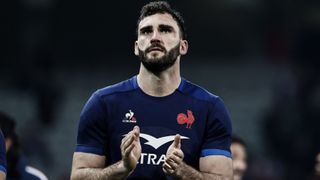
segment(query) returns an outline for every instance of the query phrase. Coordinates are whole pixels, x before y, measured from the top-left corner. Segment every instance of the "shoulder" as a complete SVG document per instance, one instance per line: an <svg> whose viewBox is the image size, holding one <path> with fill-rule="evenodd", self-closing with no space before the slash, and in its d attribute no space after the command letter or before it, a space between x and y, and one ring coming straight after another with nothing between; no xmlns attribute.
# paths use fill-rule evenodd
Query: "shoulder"
<svg viewBox="0 0 320 180"><path fill-rule="evenodd" d="M104 119L103 115L104 116L105 116L107 111L105 111L108 103L113 102L117 102L119 99L117 95L128 92L133 91L137 89L136 76L124 81L99 89L94 92L86 103L81 113L81 119L89 119L87 120L96 119Z"/></svg>
<svg viewBox="0 0 320 180"><path fill-rule="evenodd" d="M118 93L128 92L137 89L137 87L136 76L133 77L129 79L112 85L99 89L93 93L96 95L100 97L102 97Z"/></svg>
<svg viewBox="0 0 320 180"><path fill-rule="evenodd" d="M196 100L206 101L210 103L215 104L219 101L221 101L220 97L210 92L204 88L185 79L182 79L182 82L178 89L179 89L180 92L187 96L191 96L193 98L198 99Z"/></svg>

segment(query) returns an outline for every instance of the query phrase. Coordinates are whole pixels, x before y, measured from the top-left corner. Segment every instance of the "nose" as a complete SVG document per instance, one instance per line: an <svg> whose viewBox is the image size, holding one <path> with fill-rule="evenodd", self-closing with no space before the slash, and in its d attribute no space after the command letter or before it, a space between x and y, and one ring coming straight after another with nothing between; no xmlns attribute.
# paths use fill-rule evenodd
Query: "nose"
<svg viewBox="0 0 320 180"><path fill-rule="evenodd" d="M158 31L154 31L151 38L151 43L160 42L161 40L160 33Z"/></svg>

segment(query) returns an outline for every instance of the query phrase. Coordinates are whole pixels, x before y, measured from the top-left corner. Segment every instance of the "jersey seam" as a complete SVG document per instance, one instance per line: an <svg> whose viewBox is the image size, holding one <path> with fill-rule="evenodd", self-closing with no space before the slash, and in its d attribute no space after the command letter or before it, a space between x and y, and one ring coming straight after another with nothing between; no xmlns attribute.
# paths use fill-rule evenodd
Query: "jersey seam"
<svg viewBox="0 0 320 180"><path fill-rule="evenodd" d="M110 96L116 94L120 93L118 94L126 93L134 91L135 91L139 88L134 88L129 90L123 91L117 91L104 94L100 94L99 91L102 89L97 90L96 93L99 97L104 98L102 97Z"/></svg>
<svg viewBox="0 0 320 180"><path fill-rule="evenodd" d="M209 103L214 105L214 107L217 102L213 102L210 100L206 100L196 97L192 95L189 95L180 90L178 91L185 96L190 97L196 100ZM215 96L210 95L211 97L210 98L220 99L219 98L219 96L213 97Z"/></svg>

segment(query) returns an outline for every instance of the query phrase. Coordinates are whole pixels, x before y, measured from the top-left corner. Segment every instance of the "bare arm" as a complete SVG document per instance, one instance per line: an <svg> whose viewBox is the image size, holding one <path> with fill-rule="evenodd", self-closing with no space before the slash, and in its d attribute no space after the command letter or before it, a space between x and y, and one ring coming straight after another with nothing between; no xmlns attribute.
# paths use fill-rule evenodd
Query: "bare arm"
<svg viewBox="0 0 320 180"><path fill-rule="evenodd" d="M200 171L195 169L183 162L184 154L180 148L181 146L180 137L181 136L177 135L174 142L169 148L166 156L166 160L163 166L163 171L167 174L177 179L182 180L226 180L233 179L232 159L224 156L208 156L200 158L199 163L199 167Z"/></svg>
<svg viewBox="0 0 320 180"><path fill-rule="evenodd" d="M0 180L5 180L6 178L6 174L4 172L0 171Z"/></svg>
<svg viewBox="0 0 320 180"><path fill-rule="evenodd" d="M125 179L130 173L130 171L126 168L125 167L122 161L122 160L116 163L105 168L105 156L101 156L93 154L86 153L76 152L73 157L73 161L71 177L72 180L85 180L96 179L94 180L113 179L118 180Z"/></svg>
<svg viewBox="0 0 320 180"><path fill-rule="evenodd" d="M72 180L97 180L110 179L119 180L126 179L130 174L136 167L139 158L141 154L141 147L139 137L140 132L139 127L135 126L133 130L128 133L122 140L120 148L121 150L122 159L118 162L105 168L105 163L106 159L105 156L98 155L89 153L75 152L73 158L71 177Z"/></svg>
<svg viewBox="0 0 320 180"><path fill-rule="evenodd" d="M176 177L177 179L186 180L195 180L193 179L200 180L229 180L233 179L232 166L232 160L229 158L222 156L209 156L200 159L200 171L198 171L193 168L182 162L181 168L176 172Z"/></svg>

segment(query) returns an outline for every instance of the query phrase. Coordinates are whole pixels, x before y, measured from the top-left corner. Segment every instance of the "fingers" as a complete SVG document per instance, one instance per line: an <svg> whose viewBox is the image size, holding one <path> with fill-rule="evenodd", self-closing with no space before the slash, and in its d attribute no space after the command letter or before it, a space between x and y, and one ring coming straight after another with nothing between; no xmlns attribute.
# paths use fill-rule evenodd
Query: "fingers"
<svg viewBox="0 0 320 180"><path fill-rule="evenodd" d="M135 140L139 142L140 142L140 138L139 137L140 133L140 129L139 126L134 126L133 131L134 136L135 134Z"/></svg>
<svg viewBox="0 0 320 180"><path fill-rule="evenodd" d="M122 143L121 144L125 143L127 141L133 136L135 138L133 139L139 141L140 129L138 126L135 126L132 131L131 131L126 135L125 136L122 140Z"/></svg>
<svg viewBox="0 0 320 180"><path fill-rule="evenodd" d="M181 159L185 158L184 157L184 155L182 151L181 152L177 151L175 151L173 152L174 156L171 157L176 157L176 156Z"/></svg>
<svg viewBox="0 0 320 180"><path fill-rule="evenodd" d="M140 132L140 128L137 126L135 126L130 132L125 135L125 136L121 141L120 150L121 148L122 161L125 167L130 171L136 168L138 159L140 158L141 152L141 147L139 139Z"/></svg>
<svg viewBox="0 0 320 180"><path fill-rule="evenodd" d="M124 154L126 152L129 147L130 149L130 145L131 147L133 143L132 142L134 141L134 137L132 136L131 136L127 138L122 142L121 146L121 150L122 150Z"/></svg>
<svg viewBox="0 0 320 180"><path fill-rule="evenodd" d="M183 159L184 156L182 151L181 148L181 136L178 134L176 134L174 138L174 140L170 146L169 147L167 151L166 156L167 158L171 156L174 152L180 152L177 155Z"/></svg>
<svg viewBox="0 0 320 180"><path fill-rule="evenodd" d="M180 164L182 162L178 161L175 161L171 159L169 159L165 162L170 165L173 170L177 169L177 168Z"/></svg>
<svg viewBox="0 0 320 180"><path fill-rule="evenodd" d="M174 153L174 155L172 155L165 160L165 163L169 165L172 169L176 169L182 162L183 161L183 157L182 155L178 153Z"/></svg>
<svg viewBox="0 0 320 180"><path fill-rule="evenodd" d="M123 139L122 138L121 145L123 144L131 138L133 133L131 130L128 134L127 133Z"/></svg>
<svg viewBox="0 0 320 180"><path fill-rule="evenodd" d="M167 159L163 164L163 171L168 174L171 174L176 173L176 172L179 168L181 166L182 160L176 161L172 159Z"/></svg>
<svg viewBox="0 0 320 180"><path fill-rule="evenodd" d="M181 165L182 167L183 158L184 156L182 151L181 150L179 151L175 151L169 156L168 156L163 165L163 171L167 174L171 174L169 175L175 174L180 167Z"/></svg>
<svg viewBox="0 0 320 180"><path fill-rule="evenodd" d="M183 154L182 154L178 152L174 152L172 156L168 157L167 160L172 161L173 161L179 164L181 161L182 163L183 158Z"/></svg>
<svg viewBox="0 0 320 180"><path fill-rule="evenodd" d="M174 142L174 147L177 148L179 148L180 150L181 146L181 138L179 134L176 134L175 139L174 137L174 141L173 144Z"/></svg>
<svg viewBox="0 0 320 180"><path fill-rule="evenodd" d="M122 140L121 145L121 149L124 155L128 155L135 146L134 141L138 141L139 143L139 138L140 130L138 126L135 126L132 131L129 132Z"/></svg>
<svg viewBox="0 0 320 180"><path fill-rule="evenodd" d="M165 162L162 167L163 167L163 171L167 174L173 174L174 172L173 168L167 163Z"/></svg>
<svg viewBox="0 0 320 180"><path fill-rule="evenodd" d="M124 150L124 155L127 156L129 155L132 150L135 146L135 144L131 143L133 144L131 144L126 148Z"/></svg>
<svg viewBox="0 0 320 180"><path fill-rule="evenodd" d="M184 156L183 150L182 152L181 147L181 136L178 134L176 134L176 135L173 142L168 149L166 155L166 159L164 163L163 164L163 169L164 173L171 175L177 174L182 165Z"/></svg>
<svg viewBox="0 0 320 180"><path fill-rule="evenodd" d="M133 130L134 132L139 134L140 133L140 129L139 126L134 126Z"/></svg>

